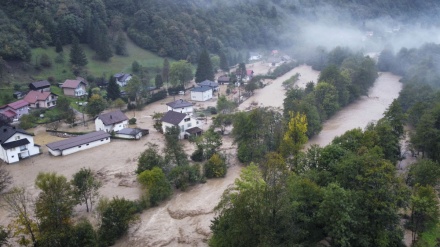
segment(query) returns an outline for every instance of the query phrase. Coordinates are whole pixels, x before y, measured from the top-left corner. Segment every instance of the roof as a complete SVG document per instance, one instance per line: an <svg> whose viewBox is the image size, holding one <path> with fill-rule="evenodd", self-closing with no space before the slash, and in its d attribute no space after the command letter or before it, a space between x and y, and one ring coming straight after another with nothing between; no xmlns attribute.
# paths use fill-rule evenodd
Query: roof
<svg viewBox="0 0 440 247"><path fill-rule="evenodd" d="M190 134L195 134L203 132L201 131L203 130L198 127L192 127L194 128L187 129L186 132L188 132Z"/></svg>
<svg viewBox="0 0 440 247"><path fill-rule="evenodd" d="M247 70L246 72L248 76L254 75L252 74L254 73L253 70Z"/></svg>
<svg viewBox="0 0 440 247"><path fill-rule="evenodd" d="M198 87L194 87L193 89L190 90L193 92L203 92L207 91L212 90L212 88L208 86L202 86Z"/></svg>
<svg viewBox="0 0 440 247"><path fill-rule="evenodd" d="M15 112L12 110L9 109L1 113L2 114L7 117L10 118L12 118L16 116L17 115L16 112Z"/></svg>
<svg viewBox="0 0 440 247"><path fill-rule="evenodd" d="M218 78L219 83L220 81L223 82L229 82L230 81L230 77L223 75Z"/></svg>
<svg viewBox="0 0 440 247"><path fill-rule="evenodd" d="M18 133L24 134L30 136L32 135L28 133L24 130L19 128L8 126L3 126L1 127L0 128L0 144L2 144L15 134Z"/></svg>
<svg viewBox="0 0 440 247"><path fill-rule="evenodd" d="M205 86L214 87L214 88L219 86L218 83L208 80L204 80L206 81L203 81L197 84L200 86Z"/></svg>
<svg viewBox="0 0 440 247"><path fill-rule="evenodd" d="M22 139L15 141L4 143L0 145L6 150L21 146L25 145L30 143L28 139L24 138L25 139Z"/></svg>
<svg viewBox="0 0 440 247"><path fill-rule="evenodd" d="M30 103L24 100L18 100L20 101L13 102L8 104L8 106L16 110L17 109L30 105L28 104Z"/></svg>
<svg viewBox="0 0 440 247"><path fill-rule="evenodd" d="M122 111L118 110L115 111L102 114L100 114L97 118L101 119L105 126L106 125L111 125L117 123L119 123L123 121L128 120L128 118Z"/></svg>
<svg viewBox="0 0 440 247"><path fill-rule="evenodd" d="M50 83L46 80L42 80L44 81L39 81L30 83L29 86L29 87L33 86L31 87L38 88L43 88L50 87Z"/></svg>
<svg viewBox="0 0 440 247"><path fill-rule="evenodd" d="M165 104L168 106L169 106L174 109L177 108L182 108L186 107L193 106L193 104L189 102L182 99L179 99L179 100Z"/></svg>
<svg viewBox="0 0 440 247"><path fill-rule="evenodd" d="M47 99L53 93L45 91L46 92L35 91L31 91L22 99L30 103L35 103L38 101L43 101Z"/></svg>
<svg viewBox="0 0 440 247"><path fill-rule="evenodd" d="M135 136L143 131L140 130L142 129L132 128L125 128L116 132L118 133L116 134L122 134Z"/></svg>
<svg viewBox="0 0 440 247"><path fill-rule="evenodd" d="M98 131L94 132L78 136L63 140L47 144L46 146L51 149L54 150L60 150L60 151L68 149L77 146L86 144L91 142L110 137L110 134L106 132L102 131Z"/></svg>
<svg viewBox="0 0 440 247"><path fill-rule="evenodd" d="M79 80L67 80L60 86L63 88L71 88L76 89L82 82L85 86L86 85L83 81Z"/></svg>
<svg viewBox="0 0 440 247"><path fill-rule="evenodd" d="M123 81L128 80L126 79L132 75L130 74L122 73L118 73L113 76L119 80L119 81Z"/></svg>
<svg viewBox="0 0 440 247"><path fill-rule="evenodd" d="M186 114L173 111L168 111L161 119L162 122L171 123L169 124L177 125L187 116Z"/></svg>

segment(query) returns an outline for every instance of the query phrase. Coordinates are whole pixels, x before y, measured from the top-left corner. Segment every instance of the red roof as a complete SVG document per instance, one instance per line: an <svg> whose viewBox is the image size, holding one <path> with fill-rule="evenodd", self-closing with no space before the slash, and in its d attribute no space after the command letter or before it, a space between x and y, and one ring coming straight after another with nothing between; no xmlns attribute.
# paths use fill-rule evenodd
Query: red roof
<svg viewBox="0 0 440 247"><path fill-rule="evenodd" d="M8 106L14 109L15 110L16 110L29 105L29 102L28 102L24 100L18 100L20 101L13 102L8 104Z"/></svg>
<svg viewBox="0 0 440 247"><path fill-rule="evenodd" d="M9 118L12 118L16 116L17 115L14 111L10 110L7 110L2 113L2 114Z"/></svg>
<svg viewBox="0 0 440 247"><path fill-rule="evenodd" d="M23 101L24 100L32 104L37 102L38 101L43 101L47 99L51 94L51 92L46 92L48 91L43 92L37 91L31 91L24 97Z"/></svg>
<svg viewBox="0 0 440 247"><path fill-rule="evenodd" d="M253 75L254 71L253 73L253 70L247 70L247 75L249 76Z"/></svg>
<svg viewBox="0 0 440 247"><path fill-rule="evenodd" d="M72 88L74 89L78 87L80 83L83 83L85 86L85 83L83 81L79 80L67 80L60 86L63 88Z"/></svg>

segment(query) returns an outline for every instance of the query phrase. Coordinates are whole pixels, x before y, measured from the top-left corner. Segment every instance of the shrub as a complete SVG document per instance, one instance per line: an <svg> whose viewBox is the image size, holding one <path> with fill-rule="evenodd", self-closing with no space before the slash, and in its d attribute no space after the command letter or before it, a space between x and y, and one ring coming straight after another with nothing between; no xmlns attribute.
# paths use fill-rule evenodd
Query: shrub
<svg viewBox="0 0 440 247"><path fill-rule="evenodd" d="M181 166L177 166L175 167L171 170L169 175L170 181L172 181L175 187L182 190L185 190L188 186L200 181L201 180L200 167L199 165L192 165L194 166L187 165L183 165Z"/></svg>
<svg viewBox="0 0 440 247"><path fill-rule="evenodd" d="M198 162L200 162L204 160L203 151L201 148L199 148L195 150L192 154L190 158L191 158L191 160Z"/></svg>
<svg viewBox="0 0 440 247"><path fill-rule="evenodd" d="M227 169L226 163L224 159L219 155L214 153L205 165L205 176L209 178L214 178L223 177L226 175Z"/></svg>
<svg viewBox="0 0 440 247"><path fill-rule="evenodd" d="M217 110L216 107L210 107L210 109L209 109L211 114L213 115L217 114Z"/></svg>
<svg viewBox="0 0 440 247"><path fill-rule="evenodd" d="M129 124L131 125L136 124L137 119L133 117L134 118L129 119Z"/></svg>

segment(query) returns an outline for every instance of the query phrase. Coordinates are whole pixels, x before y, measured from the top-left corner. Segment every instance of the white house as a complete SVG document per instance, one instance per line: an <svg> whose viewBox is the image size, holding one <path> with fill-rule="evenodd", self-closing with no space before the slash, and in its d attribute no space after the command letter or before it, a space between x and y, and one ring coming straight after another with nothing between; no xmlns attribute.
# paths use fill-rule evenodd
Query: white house
<svg viewBox="0 0 440 247"><path fill-rule="evenodd" d="M209 81L211 80L206 80L204 81L197 84L197 85L202 87L207 86L207 87L211 87L214 92L219 90L219 84L217 82Z"/></svg>
<svg viewBox="0 0 440 247"><path fill-rule="evenodd" d="M115 133L115 137L117 137L125 139L134 139L139 140L143 135L142 130L137 128L125 128L121 130L120 130Z"/></svg>
<svg viewBox="0 0 440 247"><path fill-rule="evenodd" d="M110 142L110 134L103 131L98 131L78 136L63 140L47 144L48 149L49 153L55 156L61 156L70 154L108 143Z"/></svg>
<svg viewBox="0 0 440 247"><path fill-rule="evenodd" d="M263 56L259 53L255 52L251 52L250 55L249 59L250 61L257 60L261 59L262 57Z"/></svg>
<svg viewBox="0 0 440 247"><path fill-rule="evenodd" d="M198 126L199 126L199 121L186 114L173 111L169 111L161 118L162 124L162 129L164 133L166 132L168 128L170 128L174 126L178 127L180 130L179 139L187 138L188 137L192 135L199 135L203 132L202 131Z"/></svg>
<svg viewBox="0 0 440 247"><path fill-rule="evenodd" d="M211 87L207 86L201 86L199 87L195 87L192 89L191 90L191 100L198 101L206 101L213 98L213 91Z"/></svg>
<svg viewBox="0 0 440 247"><path fill-rule="evenodd" d="M123 87L127 85L128 81L131 80L132 76L131 74L122 73L118 73L113 76L116 78L116 82L119 86Z"/></svg>
<svg viewBox="0 0 440 247"><path fill-rule="evenodd" d="M95 127L96 131L100 131L101 130L105 131L109 133L113 131L117 132L118 131L128 127L128 118L122 111L119 110L102 114L100 114L95 120Z"/></svg>
<svg viewBox="0 0 440 247"><path fill-rule="evenodd" d="M0 159L7 163L12 163L17 162L21 159L29 157L35 155L40 154L40 149L38 145L34 144L33 136L25 131L21 129L15 127L7 126L2 126L0 129L0 145L1 143L0 152Z"/></svg>
<svg viewBox="0 0 440 247"><path fill-rule="evenodd" d="M189 115L192 115L193 111L193 104L189 102L182 99L180 99L173 102L167 103L167 111L173 111L183 113L185 113Z"/></svg>

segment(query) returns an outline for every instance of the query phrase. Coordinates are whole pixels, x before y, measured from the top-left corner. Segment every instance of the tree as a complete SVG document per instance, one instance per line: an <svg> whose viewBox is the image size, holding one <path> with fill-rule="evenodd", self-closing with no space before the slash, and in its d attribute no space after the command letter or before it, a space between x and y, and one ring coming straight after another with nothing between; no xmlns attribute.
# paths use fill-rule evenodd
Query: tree
<svg viewBox="0 0 440 247"><path fill-rule="evenodd" d="M219 65L220 69L224 71L224 72L228 72L229 70L228 62L226 56L223 52L220 52L219 56L220 60L220 64Z"/></svg>
<svg viewBox="0 0 440 247"><path fill-rule="evenodd" d="M98 242L97 238L96 233L91 223L86 219L80 219L73 228L70 240L69 246L76 247L96 247Z"/></svg>
<svg viewBox="0 0 440 247"><path fill-rule="evenodd" d="M171 65L169 73L169 78L171 85L176 86L180 85L183 86L187 85L193 78L192 67L190 63L189 63L185 60L179 60L181 61L173 62Z"/></svg>
<svg viewBox="0 0 440 247"><path fill-rule="evenodd" d="M38 222L33 213L32 208L34 207L31 195L23 188L15 187L5 194L3 198L7 210L12 218L12 222L10 224L10 228L12 229L14 237L18 237L19 244L26 246L30 244L35 247L37 246L37 240L39 236L39 229ZM30 236L30 239L26 238Z"/></svg>
<svg viewBox="0 0 440 247"><path fill-rule="evenodd" d="M164 82L169 83L170 77L170 66L169 62L167 58L165 58L163 63L162 74L162 78Z"/></svg>
<svg viewBox="0 0 440 247"><path fill-rule="evenodd" d="M227 127L231 125L232 125L233 117L233 115L229 114L218 114L213 121L213 127L216 128L220 128L222 134L224 134Z"/></svg>
<svg viewBox="0 0 440 247"><path fill-rule="evenodd" d="M63 51L63 49L60 38L58 36L55 41L55 48L57 49L55 49L57 53L62 53Z"/></svg>
<svg viewBox="0 0 440 247"><path fill-rule="evenodd" d="M39 225L40 233L39 242L45 246L65 246L69 239L70 231L72 226L71 219L73 211L76 201L73 196L72 190L70 184L64 176L59 176L54 173L39 173L36 179L35 184L41 191L35 203L35 213L40 223Z"/></svg>
<svg viewBox="0 0 440 247"><path fill-rule="evenodd" d="M81 67L86 66L88 62L87 59L87 58L81 46L80 46L78 38L74 37L72 41L72 46L70 52L70 63L73 65Z"/></svg>
<svg viewBox="0 0 440 247"><path fill-rule="evenodd" d="M115 100L121 97L121 93L120 88L116 81L116 79L114 76L110 76L108 85L107 86L107 98L111 100Z"/></svg>
<svg viewBox="0 0 440 247"><path fill-rule="evenodd" d="M78 172L74 174L71 183L73 187L73 192L76 197L78 201L85 204L87 212L91 211L95 200L99 195L99 188L103 185L100 181L95 178L95 175L90 168L81 168ZM90 203L90 208L89 206Z"/></svg>
<svg viewBox="0 0 440 247"><path fill-rule="evenodd" d="M209 158L208 162L204 165L205 171L205 176L208 178L215 178L224 177L226 174L227 170L227 166L225 161L219 154L215 153Z"/></svg>
<svg viewBox="0 0 440 247"><path fill-rule="evenodd" d="M4 191L13 181L12 177L9 172L5 169L4 165L0 165L0 193Z"/></svg>
<svg viewBox="0 0 440 247"><path fill-rule="evenodd" d="M214 81L214 72L212 64L208 52L205 48L200 55L196 72L195 77L195 83L199 83L206 80Z"/></svg>
<svg viewBox="0 0 440 247"><path fill-rule="evenodd" d="M412 230L412 243L414 244L416 240L420 233L436 226L439 222L440 212L437 194L435 190L430 186L425 187L423 186L416 186L413 193L411 197L410 203L411 213L410 222Z"/></svg>
<svg viewBox="0 0 440 247"><path fill-rule="evenodd" d="M127 47L126 46L127 40L124 33L123 32L119 32L117 38L117 39L114 45L115 50L115 54L119 55L124 56L128 55Z"/></svg>
<svg viewBox="0 0 440 247"><path fill-rule="evenodd" d="M133 61L132 66L132 72L136 73L140 71L141 70L141 66L137 61Z"/></svg>
<svg viewBox="0 0 440 247"><path fill-rule="evenodd" d="M146 170L138 175L138 179L139 183L143 185L148 191L149 198L152 205L157 205L161 201L169 197L172 193L171 186L168 180L160 167L155 167L150 170Z"/></svg>
<svg viewBox="0 0 440 247"><path fill-rule="evenodd" d="M120 109L121 110L126 104L126 102L120 98L117 98L113 103L115 107Z"/></svg>
<svg viewBox="0 0 440 247"><path fill-rule="evenodd" d="M48 68L52 66L52 62L49 56L45 53L43 53L40 58L40 62L39 60L41 66L44 67Z"/></svg>
<svg viewBox="0 0 440 247"><path fill-rule="evenodd" d="M234 102L227 100L226 96L222 95L218 97L217 104L217 110L220 112L224 114L226 113L230 113L236 108L236 104Z"/></svg>
<svg viewBox="0 0 440 247"><path fill-rule="evenodd" d="M308 139L306 134L307 130L307 120L305 115L300 113L296 113L290 112L290 120L282 141L280 147L280 151L283 157L287 158L292 156L296 157Z"/></svg>
<svg viewBox="0 0 440 247"><path fill-rule="evenodd" d="M404 125L406 118L406 117L401 106L400 107L399 101L395 99L384 113L384 118L388 120L395 133L398 137L401 137L404 133Z"/></svg>
<svg viewBox="0 0 440 247"><path fill-rule="evenodd" d="M163 86L163 82L162 77L160 74L157 74L155 78L155 84L156 88L161 88Z"/></svg>
<svg viewBox="0 0 440 247"><path fill-rule="evenodd" d="M439 163L427 159L423 159L411 164L408 175L407 182L410 186L414 186L418 185L423 186L430 186L434 188L440 184L440 167Z"/></svg>
<svg viewBox="0 0 440 247"><path fill-rule="evenodd" d="M129 225L135 218L134 214L136 211L136 207L134 202L121 198L115 197L110 201L104 204L98 206L100 215L100 226L98 231L99 241L103 246L109 246L113 245L118 238L125 234L128 229Z"/></svg>
<svg viewBox="0 0 440 247"><path fill-rule="evenodd" d="M98 115L103 111L104 111L107 105L106 101L99 95L95 94L93 94L90 99L89 102L86 107L86 111L90 116L94 117Z"/></svg>
<svg viewBox="0 0 440 247"><path fill-rule="evenodd" d="M139 174L143 172L144 171L153 169L155 167L163 168L165 164L164 165L164 160L162 156L159 153L158 149L158 145L152 143L148 143L148 148L143 152L141 154L138 159L138 166L135 173Z"/></svg>
<svg viewBox="0 0 440 247"><path fill-rule="evenodd" d="M217 153L218 149L222 144L222 140L220 134L216 133L213 128L209 128L206 132L204 132L202 136L198 137L195 141L197 148L201 151L203 158L203 160L209 159L213 154Z"/></svg>
<svg viewBox="0 0 440 247"><path fill-rule="evenodd" d="M187 165L188 163L187 156L181 145L179 141L180 128L174 126L170 128L167 128L165 135L165 142L166 140L164 152L165 154L165 161L167 165L171 167Z"/></svg>
<svg viewBox="0 0 440 247"><path fill-rule="evenodd" d="M245 63L241 62L238 67L237 72L236 74L239 79L240 80L242 81L247 75L247 71Z"/></svg>

